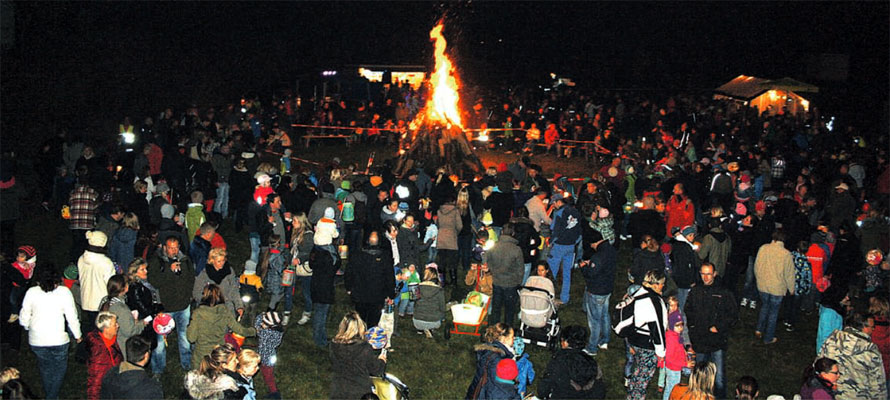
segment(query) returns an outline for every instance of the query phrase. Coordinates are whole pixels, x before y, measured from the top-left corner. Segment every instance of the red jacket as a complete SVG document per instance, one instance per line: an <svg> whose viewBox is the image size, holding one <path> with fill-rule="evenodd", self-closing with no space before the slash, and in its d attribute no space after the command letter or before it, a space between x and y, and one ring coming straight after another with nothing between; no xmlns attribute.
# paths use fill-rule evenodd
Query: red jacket
<svg viewBox="0 0 890 400"><path fill-rule="evenodd" d="M147 157L149 165L149 173L152 175L157 175L161 173L161 166L163 158L163 150L156 144L153 143L149 145L150 147L150 151ZM141 172L140 170L135 172Z"/></svg>
<svg viewBox="0 0 890 400"><path fill-rule="evenodd" d="M823 279L824 275L824 270L823 266L825 261L829 256L818 244L814 243L810 245L807 251L806 256L811 265L812 275L812 281L819 292L823 292L828 288L827 279Z"/></svg>
<svg viewBox="0 0 890 400"><path fill-rule="evenodd" d="M665 366L672 371L679 371L687 365L687 355L681 338L678 333L671 329L665 332L666 352L663 361L658 363L658 367Z"/></svg>
<svg viewBox="0 0 890 400"><path fill-rule="evenodd" d="M678 200L678 196L674 195L669 200L666 205L665 211L666 217L666 236L670 237L674 236L671 231L673 227L677 227L682 228L689 225L693 225L695 221L695 211L693 203L685 196L681 196Z"/></svg>
<svg viewBox="0 0 890 400"><path fill-rule="evenodd" d="M113 340L110 348L106 346L99 331L93 330L86 335L87 347L89 356L87 362L88 373L87 388L87 398L91 400L98 399L100 394L102 380L106 372L123 361L123 356L117 342Z"/></svg>
<svg viewBox="0 0 890 400"><path fill-rule="evenodd" d="M887 318L881 317L875 317L875 327L871 336L872 342L876 344L882 356L885 378L890 377L890 322Z"/></svg>

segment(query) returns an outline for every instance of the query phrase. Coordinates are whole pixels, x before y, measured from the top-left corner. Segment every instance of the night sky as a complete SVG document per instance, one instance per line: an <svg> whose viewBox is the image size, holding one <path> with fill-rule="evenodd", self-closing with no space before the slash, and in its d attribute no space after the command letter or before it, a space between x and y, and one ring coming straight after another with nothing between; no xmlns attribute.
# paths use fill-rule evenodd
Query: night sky
<svg viewBox="0 0 890 400"><path fill-rule="evenodd" d="M590 87L629 87L698 89L714 87L740 74L806 79L806 58L821 53L849 54L849 79L835 86L879 106L887 100L889 15L887 2L849 3L778 2L762 3L597 3L509 3L299 2L225 3L199 2L113 3L4 2L2 70L2 133L49 129L58 125L99 126L102 119L118 120L125 115L153 115L166 105L209 105L229 102L251 89L267 96L274 88L292 87L296 79L324 68L363 63L428 64L431 51L427 32L443 14L446 18L445 34L467 85L489 85L526 83L552 72L568 75Z"/></svg>

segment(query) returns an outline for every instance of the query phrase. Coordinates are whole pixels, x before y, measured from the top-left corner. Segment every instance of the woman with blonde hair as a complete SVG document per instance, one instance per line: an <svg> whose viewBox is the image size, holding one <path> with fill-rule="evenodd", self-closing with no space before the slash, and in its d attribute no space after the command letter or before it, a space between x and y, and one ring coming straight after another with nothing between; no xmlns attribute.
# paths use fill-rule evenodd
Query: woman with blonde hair
<svg viewBox="0 0 890 400"><path fill-rule="evenodd" d="M148 265L144 258L138 257L130 262L127 272L129 288L126 294L126 304L129 309L137 311L137 320L146 320L147 322L140 335L150 343L153 350L157 344L157 336L150 323L156 315L164 310L158 289L148 282Z"/></svg>
<svg viewBox="0 0 890 400"><path fill-rule="evenodd" d="M496 378L496 369L499 362L504 359L512 359L513 353L514 329L501 321L488 327L484 335L485 343L474 346L476 358L476 369L475 374L466 394L465 399L477 398L479 392L485 383Z"/></svg>
<svg viewBox="0 0 890 400"><path fill-rule="evenodd" d="M227 250L223 248L215 248L210 250L207 260L207 265L195 278L192 295L195 302L201 302L206 287L212 284L218 286L226 300L226 304L231 312L236 314L240 317L243 313L244 309L244 305L240 294L238 278L227 261Z"/></svg>
<svg viewBox="0 0 890 400"><path fill-rule="evenodd" d="M716 365L711 362L696 364L689 379L688 384L685 385L681 384L675 386L670 395L669 400L714 400L715 397L713 393L716 375Z"/></svg>
<svg viewBox="0 0 890 400"><path fill-rule="evenodd" d="M460 214L462 228L458 233L458 256L462 270L467 270L470 266L472 257L473 243L473 235L472 212L470 204L469 188L465 186L458 191L455 205Z"/></svg>
<svg viewBox="0 0 890 400"><path fill-rule="evenodd" d="M360 398L369 392L372 384L369 376L380 376L385 372L386 354L377 354L364 337L366 325L357 312L351 310L342 319L337 333L331 342L331 353L332 377L330 389L330 399L356 399Z"/></svg>
<svg viewBox="0 0 890 400"><path fill-rule="evenodd" d="M299 271L301 265L307 266L310 253L314 245L314 233L313 228L307 216L304 212L293 213L292 219L291 248L292 257L291 265ZM310 321L313 306L310 293L312 276L311 271L307 272L308 268L304 268L302 274L297 273L297 279L300 283L300 290L302 291L304 302L304 310L301 317L297 323L302 326ZM284 306L284 316L281 324L286 326L290 319L290 314L293 307L293 297L296 285L285 289Z"/></svg>
<svg viewBox="0 0 890 400"><path fill-rule="evenodd" d="M259 369L260 356L256 351L249 349L241 349L237 356L237 368L233 370L227 370L224 372L236 382L237 390L227 390L223 393L226 399L235 399L254 400L257 398L253 378Z"/></svg>
<svg viewBox="0 0 890 400"><path fill-rule="evenodd" d="M200 304L192 313L191 322L187 329L187 340L193 344L191 362L193 366L198 364L204 355L209 354L214 347L213 346L223 342L226 335L230 330L241 336L256 336L256 329L252 327L245 327L235 318L233 313L227 308L225 297L219 286L211 283L204 289Z"/></svg>
<svg viewBox="0 0 890 400"><path fill-rule="evenodd" d="M238 391L236 381L226 372L237 370L238 360L234 348L229 344L217 345L206 355L202 356L199 368L188 372L184 379L184 385L191 399L224 399L224 391Z"/></svg>
<svg viewBox="0 0 890 400"><path fill-rule="evenodd" d="M627 337L632 363L632 369L629 375L628 400L644 399L647 386L655 371L657 359L666 355L665 338L668 312L665 304L661 296L665 283L665 276L662 271L650 270L645 275L641 287L628 297L633 298L634 307L633 314L633 326L627 327L631 331ZM627 304L626 300L617 306L622 307Z"/></svg>

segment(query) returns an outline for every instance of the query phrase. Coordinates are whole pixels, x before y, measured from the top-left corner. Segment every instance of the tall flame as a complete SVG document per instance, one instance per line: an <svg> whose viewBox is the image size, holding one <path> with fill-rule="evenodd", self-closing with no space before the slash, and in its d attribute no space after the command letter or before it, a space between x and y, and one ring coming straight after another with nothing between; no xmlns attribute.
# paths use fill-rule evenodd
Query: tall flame
<svg viewBox="0 0 890 400"><path fill-rule="evenodd" d="M458 90L459 86L452 62L445 53L447 44L442 32L444 26L441 20L430 32L430 39L435 41L435 68L430 79L432 93L426 105L426 114L430 121L437 121L450 124L463 128L458 106L459 100Z"/></svg>

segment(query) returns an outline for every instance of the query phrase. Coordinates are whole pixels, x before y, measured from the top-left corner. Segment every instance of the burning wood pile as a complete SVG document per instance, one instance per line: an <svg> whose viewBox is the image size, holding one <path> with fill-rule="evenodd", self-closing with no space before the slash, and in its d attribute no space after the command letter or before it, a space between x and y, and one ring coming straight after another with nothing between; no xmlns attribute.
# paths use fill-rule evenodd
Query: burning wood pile
<svg viewBox="0 0 890 400"><path fill-rule="evenodd" d="M420 159L426 167L442 167L450 174L466 175L481 172L483 168L481 161L475 154L464 131L459 106L459 84L454 66L445 52L447 44L442 32L444 24L440 21L430 32L430 39L435 42L435 67L429 81L430 91L426 105L409 125L409 131L402 135L399 145L399 158L394 171L398 176L414 167Z"/></svg>

